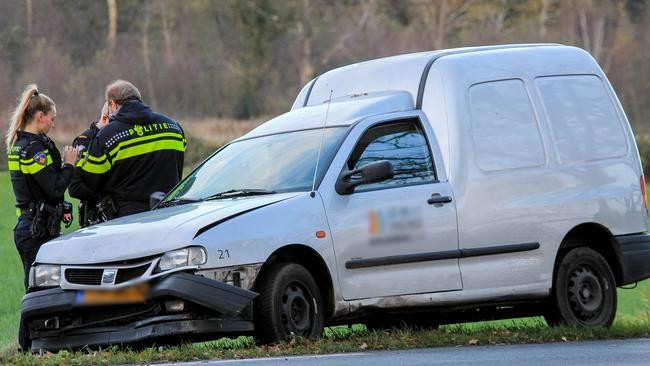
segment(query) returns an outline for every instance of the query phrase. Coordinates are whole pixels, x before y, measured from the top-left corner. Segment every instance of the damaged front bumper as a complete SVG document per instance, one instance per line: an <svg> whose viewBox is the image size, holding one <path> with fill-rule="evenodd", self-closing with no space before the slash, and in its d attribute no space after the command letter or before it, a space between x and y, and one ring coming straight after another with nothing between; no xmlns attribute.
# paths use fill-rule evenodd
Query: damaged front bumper
<svg viewBox="0 0 650 366"><path fill-rule="evenodd" d="M251 291L199 276L183 272L177 272L151 282L146 301L139 303L112 305L89 305L83 302L81 291L56 288L26 294L23 298L21 312L22 318L28 327L33 349L56 350L64 348L78 348L86 346L97 346L120 345L152 341L173 342L209 339L219 335L248 333L253 330L249 304L258 295ZM170 310L164 304L171 301L184 306Z"/></svg>

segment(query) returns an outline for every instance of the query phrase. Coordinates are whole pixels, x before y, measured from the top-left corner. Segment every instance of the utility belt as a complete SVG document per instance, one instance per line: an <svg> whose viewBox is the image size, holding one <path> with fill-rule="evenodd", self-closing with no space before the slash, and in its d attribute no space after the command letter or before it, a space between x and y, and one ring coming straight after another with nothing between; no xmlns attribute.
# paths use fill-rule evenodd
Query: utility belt
<svg viewBox="0 0 650 366"><path fill-rule="evenodd" d="M90 201L81 201L79 205L80 221L80 226L85 227L107 221L111 220L117 217L118 213L114 199L109 194L96 202Z"/></svg>
<svg viewBox="0 0 650 366"><path fill-rule="evenodd" d="M67 229L72 223L73 218L72 213L72 205L68 202L63 202L56 204L50 204L44 201L30 202L28 210L29 219L32 221L30 228L30 234L32 238L37 239L49 236L58 236L60 233L61 225L62 221Z"/></svg>

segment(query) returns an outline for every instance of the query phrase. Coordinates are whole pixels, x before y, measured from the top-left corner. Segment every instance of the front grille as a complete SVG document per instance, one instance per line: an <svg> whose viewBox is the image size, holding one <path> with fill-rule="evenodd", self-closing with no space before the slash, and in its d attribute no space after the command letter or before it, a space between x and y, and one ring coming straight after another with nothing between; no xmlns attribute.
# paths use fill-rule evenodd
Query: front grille
<svg viewBox="0 0 650 366"><path fill-rule="evenodd" d="M119 284L137 278L141 276L146 272L150 265L148 262L147 264L135 267L127 268L122 268L118 269L117 276L114 284Z"/></svg>
<svg viewBox="0 0 650 366"><path fill-rule="evenodd" d="M70 268L65 270L65 274L66 280L70 283L74 284L87 285L101 285L103 269L82 269Z"/></svg>

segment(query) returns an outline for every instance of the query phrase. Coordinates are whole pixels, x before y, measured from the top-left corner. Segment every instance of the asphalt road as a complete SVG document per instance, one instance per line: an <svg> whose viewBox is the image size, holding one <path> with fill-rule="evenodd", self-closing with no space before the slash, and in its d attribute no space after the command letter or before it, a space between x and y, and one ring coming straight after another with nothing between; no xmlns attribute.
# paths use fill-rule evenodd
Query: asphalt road
<svg viewBox="0 0 650 366"><path fill-rule="evenodd" d="M650 365L650 339L629 339L625 340L593 341L541 344L492 346L473 346L419 349L395 351L382 351L310 356L286 357L217 361L207 361L177 364L185 366L193 365L247 365L273 365L310 366L314 365L341 366L353 365L358 366L428 365L569 365L573 366L584 365L592 366L601 365Z"/></svg>

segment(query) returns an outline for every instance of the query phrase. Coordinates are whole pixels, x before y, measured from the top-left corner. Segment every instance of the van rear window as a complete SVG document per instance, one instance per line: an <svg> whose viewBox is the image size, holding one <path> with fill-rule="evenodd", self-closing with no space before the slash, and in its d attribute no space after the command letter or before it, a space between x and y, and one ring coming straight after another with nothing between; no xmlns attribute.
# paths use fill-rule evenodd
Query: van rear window
<svg viewBox="0 0 650 366"><path fill-rule="evenodd" d="M609 96L601 79L595 75L571 75L567 76L558 76L540 77L535 80L545 111L551 127L555 145L562 163L591 161L619 157L626 155L628 148L621 122L615 110L612 100Z"/></svg>
<svg viewBox="0 0 650 366"><path fill-rule="evenodd" d="M544 150L538 126L529 97L523 82L517 79L487 82L474 85L469 90L472 119L472 134L474 146L475 159L479 168L484 171L495 171L542 166L545 162Z"/></svg>

